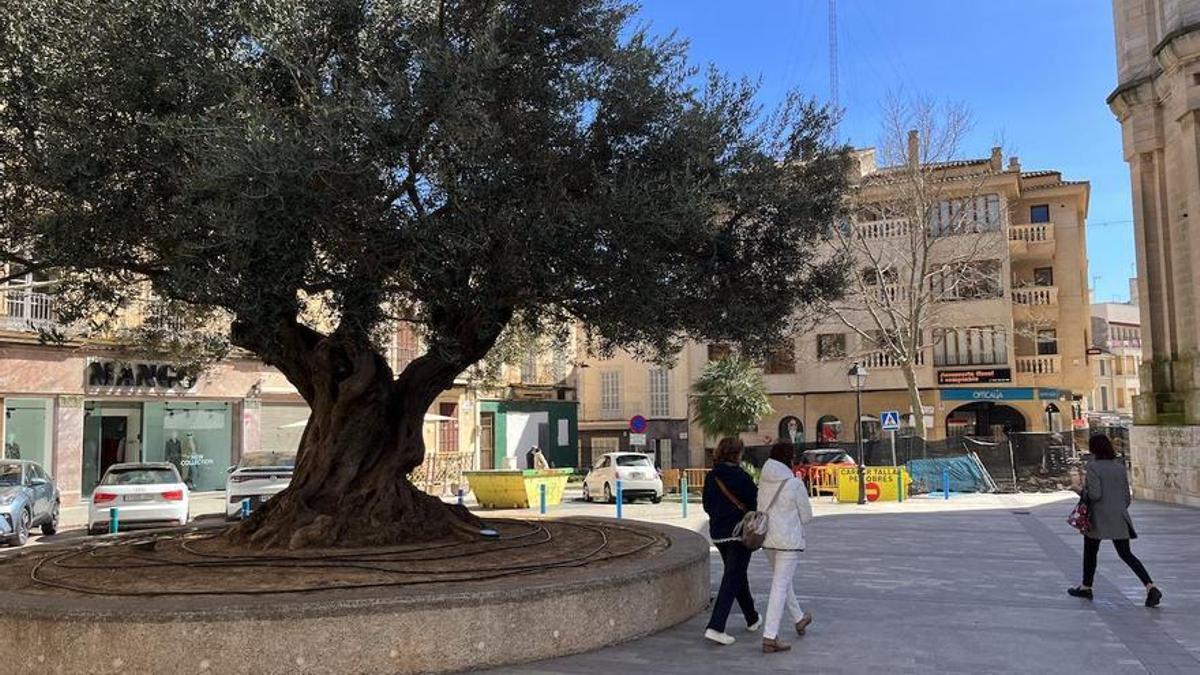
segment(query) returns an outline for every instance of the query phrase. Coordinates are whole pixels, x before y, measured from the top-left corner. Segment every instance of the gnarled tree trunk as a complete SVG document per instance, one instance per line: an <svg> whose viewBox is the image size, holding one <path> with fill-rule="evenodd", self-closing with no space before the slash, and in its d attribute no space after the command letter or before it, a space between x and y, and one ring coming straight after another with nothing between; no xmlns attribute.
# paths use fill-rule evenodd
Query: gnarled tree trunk
<svg viewBox="0 0 1200 675"><path fill-rule="evenodd" d="M428 355L415 360L395 381L385 361L368 345L323 336L306 356L309 380L285 371L306 397L312 412L301 440L295 472L290 486L229 532L231 542L256 548L301 548L387 545L430 540L479 530L483 524L464 508L447 504L415 487L407 477L424 460L423 425L426 411L440 393L451 385L459 369Z"/></svg>

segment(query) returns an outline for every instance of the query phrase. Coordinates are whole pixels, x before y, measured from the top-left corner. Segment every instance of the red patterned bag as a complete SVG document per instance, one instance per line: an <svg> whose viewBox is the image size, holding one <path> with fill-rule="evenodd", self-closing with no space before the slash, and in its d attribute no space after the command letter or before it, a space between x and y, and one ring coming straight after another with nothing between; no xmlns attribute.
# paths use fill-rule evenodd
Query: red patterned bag
<svg viewBox="0 0 1200 675"><path fill-rule="evenodd" d="M1086 501L1082 497L1067 519L1067 523L1079 531L1080 533L1085 534L1092 529L1092 525L1089 508Z"/></svg>

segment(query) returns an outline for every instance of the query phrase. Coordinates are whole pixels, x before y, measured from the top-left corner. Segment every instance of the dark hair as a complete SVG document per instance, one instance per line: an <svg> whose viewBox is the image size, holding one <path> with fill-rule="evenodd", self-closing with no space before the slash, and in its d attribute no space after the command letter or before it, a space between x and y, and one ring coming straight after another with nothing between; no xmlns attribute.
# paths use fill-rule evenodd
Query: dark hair
<svg viewBox="0 0 1200 675"><path fill-rule="evenodd" d="M790 466L794 459L796 446L790 441L779 439L772 446L770 452L770 458Z"/></svg>
<svg viewBox="0 0 1200 675"><path fill-rule="evenodd" d="M744 444L739 438L733 437L723 437L718 444L714 456L714 464L724 462L731 462L736 463L739 461L744 448Z"/></svg>
<svg viewBox="0 0 1200 675"><path fill-rule="evenodd" d="M1101 434L1091 435L1089 442L1089 449L1094 459L1109 460L1115 459L1116 454L1111 441L1106 435Z"/></svg>

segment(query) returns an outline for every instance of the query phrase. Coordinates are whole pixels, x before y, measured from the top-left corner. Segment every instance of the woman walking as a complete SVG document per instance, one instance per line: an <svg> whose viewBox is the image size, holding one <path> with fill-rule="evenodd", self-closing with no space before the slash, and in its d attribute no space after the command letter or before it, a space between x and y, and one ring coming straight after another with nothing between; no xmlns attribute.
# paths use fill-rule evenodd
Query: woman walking
<svg viewBox="0 0 1200 675"><path fill-rule="evenodd" d="M772 568L772 584L767 608L762 645L763 652L771 653L789 650L790 646L778 640L778 633L785 605L791 615L798 635L803 636L812 620L812 615L804 613L797 600L794 585L794 575L805 546L805 526L813 517L811 505L802 481L795 477L790 467L795 449L792 443L780 440L772 446L770 457L763 466L758 491L758 504L763 505L768 516L766 537L763 546Z"/></svg>
<svg viewBox="0 0 1200 675"><path fill-rule="evenodd" d="M1084 533L1083 578L1081 585L1068 589L1069 596L1093 599L1093 584L1101 540L1111 540L1120 558L1129 566L1146 588L1145 607L1157 607L1161 601L1162 594L1138 558L1131 551L1130 540L1137 537L1128 510L1131 500L1126 467L1115 459L1115 452L1111 442L1105 435L1093 435L1088 444L1093 459L1088 465L1084 484L1076 490L1088 507L1092 527Z"/></svg>
<svg viewBox="0 0 1200 675"><path fill-rule="evenodd" d="M714 459L714 466L705 479L703 491L703 507L709 518L710 537L721 555L724 567L719 590L705 635L706 639L721 645L731 645L736 639L726 632L726 624L735 598L745 618L748 631L758 630L760 618L755 608L747 576L751 552L741 541L733 536L733 531L746 512L757 510L756 490L753 480L739 465L744 444L738 439L726 437L719 442Z"/></svg>

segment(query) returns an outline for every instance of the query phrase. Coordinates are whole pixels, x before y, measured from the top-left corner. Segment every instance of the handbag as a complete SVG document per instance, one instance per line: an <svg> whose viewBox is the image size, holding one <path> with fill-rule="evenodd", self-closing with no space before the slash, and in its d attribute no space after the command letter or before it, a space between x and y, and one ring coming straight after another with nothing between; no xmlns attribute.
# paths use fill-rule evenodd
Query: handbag
<svg viewBox="0 0 1200 675"><path fill-rule="evenodd" d="M786 484L786 480L779 488L765 511L749 511L741 501L737 499L719 478L714 478L719 489L733 505L745 514L742 519L733 529L732 535L751 551L759 550L763 545L767 532L769 518L767 512L773 507Z"/></svg>
<svg viewBox="0 0 1200 675"><path fill-rule="evenodd" d="M1085 498L1081 497L1079 501L1067 518L1067 523L1077 530L1082 534L1088 533L1092 528L1091 514L1089 507Z"/></svg>

